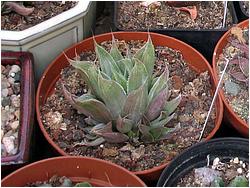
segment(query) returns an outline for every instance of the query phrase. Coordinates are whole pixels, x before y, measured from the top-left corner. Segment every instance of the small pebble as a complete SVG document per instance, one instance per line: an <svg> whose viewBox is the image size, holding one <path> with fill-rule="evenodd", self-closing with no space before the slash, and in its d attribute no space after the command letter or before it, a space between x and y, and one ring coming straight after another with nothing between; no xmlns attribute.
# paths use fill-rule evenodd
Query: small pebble
<svg viewBox="0 0 250 188"><path fill-rule="evenodd" d="M11 102L10 98L6 97L4 97L3 99L2 97L2 102L1 103L3 107L10 106Z"/></svg>
<svg viewBox="0 0 250 188"><path fill-rule="evenodd" d="M213 166L217 166L219 163L220 160L217 156L213 161Z"/></svg>
<svg viewBox="0 0 250 188"><path fill-rule="evenodd" d="M11 68L10 72L16 73L20 71L22 69L17 65L12 65Z"/></svg>
<svg viewBox="0 0 250 188"><path fill-rule="evenodd" d="M6 87L4 90L3 88L1 92L2 96L3 97L7 97L9 93L9 91Z"/></svg>
<svg viewBox="0 0 250 188"><path fill-rule="evenodd" d="M10 76L13 78L15 77L15 73L13 72L9 74L11 75Z"/></svg>
<svg viewBox="0 0 250 188"><path fill-rule="evenodd" d="M16 139L12 136L8 137L3 137L2 142L3 143L5 148L7 152L7 153L11 153L13 149L14 150L15 149L14 146L14 139Z"/></svg>
<svg viewBox="0 0 250 188"><path fill-rule="evenodd" d="M238 162L242 165L243 163L243 161Z"/></svg>
<svg viewBox="0 0 250 188"><path fill-rule="evenodd" d="M233 159L233 163L238 164L239 162L239 158L237 157Z"/></svg>
<svg viewBox="0 0 250 188"><path fill-rule="evenodd" d="M13 130L16 130L19 126L19 121L15 121L11 123L10 126Z"/></svg>
<svg viewBox="0 0 250 188"><path fill-rule="evenodd" d="M14 113L18 120L20 117L20 110L16 110Z"/></svg>
<svg viewBox="0 0 250 188"><path fill-rule="evenodd" d="M15 83L15 79L11 77L10 78L9 76L8 81L10 84L14 84Z"/></svg>
<svg viewBox="0 0 250 188"><path fill-rule="evenodd" d="M246 168L246 164L244 162L242 165L243 168Z"/></svg>
<svg viewBox="0 0 250 188"><path fill-rule="evenodd" d="M239 174L242 174L243 172L242 168L238 168L237 171Z"/></svg>
<svg viewBox="0 0 250 188"><path fill-rule="evenodd" d="M5 130L1 129L1 141L4 135L4 131Z"/></svg>

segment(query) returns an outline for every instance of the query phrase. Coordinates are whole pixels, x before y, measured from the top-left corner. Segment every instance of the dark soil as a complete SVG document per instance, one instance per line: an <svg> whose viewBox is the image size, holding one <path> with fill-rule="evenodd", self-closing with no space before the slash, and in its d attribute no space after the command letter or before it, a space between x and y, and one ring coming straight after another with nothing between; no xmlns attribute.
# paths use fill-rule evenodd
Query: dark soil
<svg viewBox="0 0 250 188"><path fill-rule="evenodd" d="M60 81L63 81L68 89L73 94L80 95L87 92L86 86L78 74L72 67L65 68L61 74L61 79L55 84L55 92L47 100L45 104L41 106L42 120L47 131L55 143L67 153L71 155L78 155L94 157L104 159L120 165L132 171L138 171L152 168L171 161L175 156L186 148L197 142L204 122L211 103L212 98L210 92L211 91L210 78L207 72L198 74L188 67L183 58L181 53L172 49L165 47L156 47L156 52L157 58L155 66L155 74L162 72L167 64L170 72L170 82L171 98L176 97L181 91L182 97L182 101L176 111L175 117L168 123L167 127L181 126L180 130L173 131L167 140L148 144L141 143L141 144L126 143L122 144L114 144L106 143L96 147L87 147L82 145L81 142L84 138L87 124L84 121L85 116L77 113L64 98L61 87ZM128 44L133 53L144 45L144 41L130 41ZM208 135L214 127L215 113L213 112L208 122L204 137ZM83 52L80 56L82 60L95 60L95 53L91 52ZM126 50L124 41L119 41L119 47L125 56ZM111 48L111 41L101 44L107 49Z"/></svg>
<svg viewBox="0 0 250 188"><path fill-rule="evenodd" d="M28 1L30 2L25 1L24 3L25 7L34 7L34 11L29 15L27 16L23 16L18 14L14 12L13 11L5 14L4 15L2 10L1 19L1 28L2 30L21 31L31 27L38 24L67 10L75 6L77 3L73 1L67 1L63 2L55 1Z"/></svg>
<svg viewBox="0 0 250 188"><path fill-rule="evenodd" d="M118 27L123 30L130 29L140 30L143 29L165 29L169 28L188 29L218 29L222 28L223 16L224 6L222 1L206 1L198 2L196 6L197 7L198 15L196 19L192 20L187 12L182 11L178 10L174 7L170 6L165 2L161 1L159 6L152 4L147 7L141 5L141 2L137 1L125 1L121 2L118 2L117 21ZM226 27L230 26L233 24L231 12L230 14L229 8L227 12Z"/></svg>
<svg viewBox="0 0 250 188"><path fill-rule="evenodd" d="M220 161L222 159L216 158L214 159L213 164L206 167L205 167L194 169L183 177L184 178L181 178L177 185L179 187L207 187L211 186L211 182L213 178L214 179L213 175L217 174L216 178L217 177L221 177L226 187L230 182L230 181L236 177L237 176L242 176L246 177L249 181L248 173L248 169L249 165L248 162L239 160L239 158L237 157L230 160L224 160ZM205 178L200 175L203 170L207 171L206 172L205 174L206 178ZM219 162L217 163L218 160ZM211 181L208 180L210 179Z"/></svg>
<svg viewBox="0 0 250 188"><path fill-rule="evenodd" d="M234 78L231 73L235 70L241 72L241 71L238 64L234 64L235 60L241 60L241 58L246 58L248 63L249 63L249 55L243 51L242 47L243 46L239 45L239 41L237 37L231 35L228 40L229 41L225 48L224 47L223 52L220 56L217 62L218 75L219 74L220 76L225 66L225 62L226 62L224 58L228 58L230 60L229 63L228 67L223 78L223 86L224 94L226 98L226 100L232 108L235 113L243 120L248 124L249 120L249 80L245 82L240 81ZM246 50L248 53L249 49L249 37L248 35L249 29L245 29L244 33L247 35L243 35L246 41L245 46L246 44ZM249 79L249 75L248 78Z"/></svg>

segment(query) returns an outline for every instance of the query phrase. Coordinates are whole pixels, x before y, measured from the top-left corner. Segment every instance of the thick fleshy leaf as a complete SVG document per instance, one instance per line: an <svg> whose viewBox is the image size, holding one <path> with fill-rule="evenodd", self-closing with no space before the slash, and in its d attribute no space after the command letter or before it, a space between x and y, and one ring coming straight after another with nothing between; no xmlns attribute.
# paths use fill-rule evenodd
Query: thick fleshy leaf
<svg viewBox="0 0 250 188"><path fill-rule="evenodd" d="M239 58L239 66L243 74L247 77L249 76L249 60L245 58Z"/></svg>
<svg viewBox="0 0 250 188"><path fill-rule="evenodd" d="M168 116L167 112L163 112L165 111L161 112L161 115L155 120L150 123L150 127L164 127L174 116L174 114L173 114L169 116Z"/></svg>
<svg viewBox="0 0 250 188"><path fill-rule="evenodd" d="M135 63L131 60L133 59L126 58L124 59L123 59L117 62L118 65L123 73L124 77L125 75L127 79L128 75L130 75L131 72L133 68L134 64ZM126 72L127 74L125 74Z"/></svg>
<svg viewBox="0 0 250 188"><path fill-rule="evenodd" d="M165 105L164 109L168 114L169 115L173 113L176 109L180 103L182 98L180 93L178 96L170 101L167 101L166 105Z"/></svg>
<svg viewBox="0 0 250 188"><path fill-rule="evenodd" d="M148 93L147 92L147 81L145 81L141 87L136 90L135 90L130 93L129 94L126 101L122 112L122 116L125 117L125 116L136 124L142 117L145 112L146 108L148 103L147 102Z"/></svg>
<svg viewBox="0 0 250 188"><path fill-rule="evenodd" d="M112 36L112 46L110 52L110 54L117 63L118 61L123 59L123 57L117 46L113 33Z"/></svg>
<svg viewBox="0 0 250 188"><path fill-rule="evenodd" d="M129 137L126 135L122 133L115 132L112 132L108 133L100 133L99 135L103 137L107 142L112 143L123 143L129 140Z"/></svg>
<svg viewBox="0 0 250 188"><path fill-rule="evenodd" d="M88 182L82 182L75 184L74 188L75 187L92 187L92 185Z"/></svg>
<svg viewBox="0 0 250 188"><path fill-rule="evenodd" d="M98 80L98 84L100 91L100 96L102 100L111 113L114 120L119 117L124 106L126 99L126 93L123 88L120 84L112 80L108 80L104 79L99 73Z"/></svg>
<svg viewBox="0 0 250 188"><path fill-rule="evenodd" d="M120 72L120 70L112 56L106 51L103 47L96 43L96 40L95 42L95 51L99 61L100 65L102 71L110 77L112 76L112 72L115 71Z"/></svg>
<svg viewBox="0 0 250 188"><path fill-rule="evenodd" d="M150 132L150 127L142 124L140 124L138 125L139 131L140 131L142 135L141 136L141 140L146 143L149 143L154 141L154 138Z"/></svg>
<svg viewBox="0 0 250 188"><path fill-rule="evenodd" d="M84 110L86 116L89 116L95 120L99 122L106 123L110 122L112 120L112 116L109 110L108 109L102 102L95 99L85 99L85 100L81 98L75 98L77 99L73 99L78 106L82 109Z"/></svg>
<svg viewBox="0 0 250 188"><path fill-rule="evenodd" d="M137 89L144 84L147 79L148 81L148 73L145 66L142 62L137 59L133 59L135 60L135 64L128 79L128 86L127 92L130 93L132 91Z"/></svg>
<svg viewBox="0 0 250 188"><path fill-rule="evenodd" d="M97 86L97 75L98 77L97 71L97 67L92 62L86 61L79 61L69 60L72 66L77 69L80 73L81 76L91 90L93 94L95 94L98 98L99 94L99 90Z"/></svg>
<svg viewBox="0 0 250 188"><path fill-rule="evenodd" d="M102 123L100 123L95 126L91 129L90 133L94 133L95 134L107 132L112 132L112 123L110 122L106 124Z"/></svg>
<svg viewBox="0 0 250 188"><path fill-rule="evenodd" d="M164 108L166 103L169 96L168 92L168 87L164 89L151 101L151 102L148 107L147 112L146 111L145 115L149 121L151 121L155 119L160 115L161 111L163 111Z"/></svg>
<svg viewBox="0 0 250 188"><path fill-rule="evenodd" d="M144 63L147 70L150 76L152 75L154 67L155 59L155 53L154 46L151 39L150 35L148 35L148 39L146 44L136 53L134 57L137 58Z"/></svg>
<svg viewBox="0 0 250 188"><path fill-rule="evenodd" d="M237 80L243 82L245 82L248 78L241 72L232 72L234 73L230 73L232 77L233 77Z"/></svg>
<svg viewBox="0 0 250 188"><path fill-rule="evenodd" d="M132 129L133 125L133 121L129 119L125 118L123 118L119 117L116 121L116 127L119 132L123 133L127 133Z"/></svg>
<svg viewBox="0 0 250 188"><path fill-rule="evenodd" d="M85 118L84 120L87 124L92 126L95 125L99 124L100 123L94 120L94 119L89 116L90 117Z"/></svg>
<svg viewBox="0 0 250 188"><path fill-rule="evenodd" d="M167 67L166 67L165 71L160 75L154 84L149 93L149 98L148 96L149 100L147 101L151 102L160 92L161 91L167 87L169 75L169 71Z"/></svg>
<svg viewBox="0 0 250 188"><path fill-rule="evenodd" d="M156 127L152 128L151 126L150 132L151 134L154 138L154 140L158 140L162 135L164 133L166 128L164 127Z"/></svg>
<svg viewBox="0 0 250 188"><path fill-rule="evenodd" d="M98 146L106 141L105 140L105 139L101 137L100 137L92 141L87 142L89 141L84 141L84 145L89 147L93 146L91 147L96 146Z"/></svg>
<svg viewBox="0 0 250 188"><path fill-rule="evenodd" d="M121 74L114 71L113 73L112 71L112 76L113 80L117 81L123 88L126 92L127 88L127 81L125 77Z"/></svg>

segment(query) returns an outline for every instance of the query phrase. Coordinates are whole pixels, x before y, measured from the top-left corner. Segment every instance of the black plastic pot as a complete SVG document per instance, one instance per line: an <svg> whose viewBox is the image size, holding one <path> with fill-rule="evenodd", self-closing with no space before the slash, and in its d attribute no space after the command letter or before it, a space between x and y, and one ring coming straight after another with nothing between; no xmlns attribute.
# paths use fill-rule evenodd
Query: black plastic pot
<svg viewBox="0 0 250 188"><path fill-rule="evenodd" d="M242 2L244 1L234 1L234 3L233 1L237 17L239 21L240 22L249 18L249 13L248 15L243 7L243 3Z"/></svg>
<svg viewBox="0 0 250 188"><path fill-rule="evenodd" d="M229 138L220 138L211 140L206 142L202 142L193 146L186 150L171 162L165 170L163 171L157 184L157 186L162 187L175 187L180 179L190 172L192 169L202 167L207 165L207 154L210 158L210 162L214 160L214 158L218 157L222 160L229 160L232 158L237 157L241 160L245 161L249 161L249 139L228 137Z"/></svg>
<svg viewBox="0 0 250 188"><path fill-rule="evenodd" d="M182 29L149 29L150 32L154 32L170 36L178 39L190 45L196 49L204 55L210 63L211 65L212 59L213 51L218 41L221 37L228 29L229 28L225 28L221 29L203 29L199 30L189 29L186 30ZM114 5L114 24L117 30L120 31L125 31L125 29L119 27L117 21L118 8L119 0L118 2L116 1ZM228 2L228 8L233 18L233 24L237 24L239 22L238 21L234 7L233 2ZM136 30L139 31L148 31L143 29L141 30Z"/></svg>

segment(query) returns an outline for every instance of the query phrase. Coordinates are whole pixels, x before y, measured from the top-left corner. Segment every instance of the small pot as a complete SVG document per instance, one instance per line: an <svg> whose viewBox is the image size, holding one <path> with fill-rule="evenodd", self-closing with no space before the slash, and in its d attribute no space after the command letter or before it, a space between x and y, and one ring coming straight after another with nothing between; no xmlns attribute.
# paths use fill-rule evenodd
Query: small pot
<svg viewBox="0 0 250 188"><path fill-rule="evenodd" d="M207 61L200 53L190 46L174 38L155 33L141 32L114 32L115 39L128 41L133 40L142 40L147 41L148 35L149 33L154 44L160 46L165 46L181 51L185 60L186 60L190 67L199 73L204 71L208 71L211 78L212 87L215 88L215 82L213 74L212 69ZM41 130L45 137L55 150L56 150L62 155L67 155L52 139L47 132L44 126L42 121L40 107L44 104L50 94L51 95L54 91L54 87L57 80L59 79L61 70L69 65L69 64L64 54L62 53L53 61L43 74L43 75L39 83L36 98L36 107L37 117ZM75 58L75 51L80 53L82 51L94 50L94 45L93 38L88 38L64 51L69 58ZM167 164L166 163L159 166L146 170L133 172L144 180L155 180L159 178L161 171L165 168ZM211 139L219 128L221 124L223 111L223 105L220 97L217 97L215 105L216 114L215 127L207 137L206 140ZM107 41L112 39L112 34L110 33L99 35L94 37L98 44L103 41Z"/></svg>
<svg viewBox="0 0 250 188"><path fill-rule="evenodd" d="M143 181L133 174L127 170L121 167L110 162L98 159L85 157L74 157L56 157L39 161L28 165L14 172L6 177L2 180L1 185L5 187L22 187L29 183L48 180L48 177L52 177L53 175L64 176L68 177L75 183L86 181L90 183L93 186L103 186L107 187L114 186L132 186L137 187L146 186Z"/></svg>
<svg viewBox="0 0 250 188"><path fill-rule="evenodd" d="M229 160L235 157L239 157L240 160L249 161L249 143L248 139L228 137L229 138L221 138L215 139L208 141L202 142L193 146L186 150L171 162L168 166L163 172L157 184L158 187L173 187L177 186L178 181L192 170L196 168L202 167L207 165L207 158L208 154L211 162L214 158L218 157L221 159Z"/></svg>
<svg viewBox="0 0 250 188"><path fill-rule="evenodd" d="M223 101L225 109L224 114L224 119L230 124L238 131L243 135L243 136L248 137L249 133L249 127L247 123L243 120L239 118L230 106L226 100L225 96L222 89L220 89L219 93ZM223 51L228 42L228 37L230 36L231 30L229 30L223 35L217 44L214 50L213 59L213 71L216 78L216 83L218 83L219 78L217 72L217 61L220 55ZM237 25L237 26L242 28L249 27L249 20L245 20Z"/></svg>
<svg viewBox="0 0 250 188"><path fill-rule="evenodd" d="M21 67L20 90L20 117L18 139L18 150L17 154L10 156L5 157L1 157L1 162L2 170L4 171L9 169L13 169L14 166L18 166L29 161L31 144L30 144L33 127L34 118L35 94L34 77L33 62L33 54L26 52L1 52L1 65L18 65Z"/></svg>

